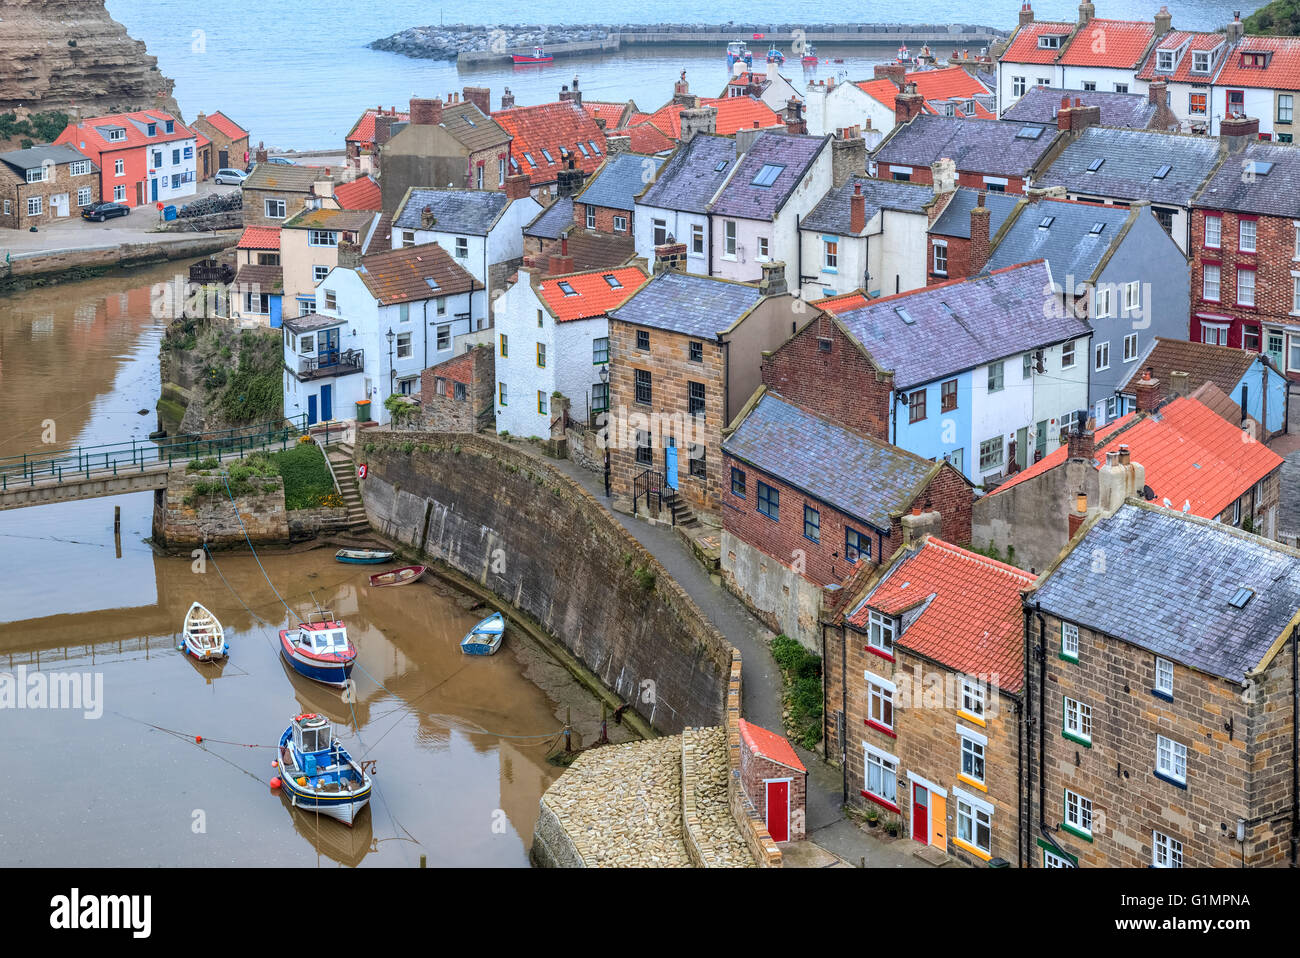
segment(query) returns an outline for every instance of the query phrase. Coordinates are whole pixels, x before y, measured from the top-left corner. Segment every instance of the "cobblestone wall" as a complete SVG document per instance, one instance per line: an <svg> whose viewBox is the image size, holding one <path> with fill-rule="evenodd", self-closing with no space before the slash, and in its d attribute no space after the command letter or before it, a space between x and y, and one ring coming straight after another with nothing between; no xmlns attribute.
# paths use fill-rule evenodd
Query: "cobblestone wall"
<svg viewBox="0 0 1300 958"><path fill-rule="evenodd" d="M210 476L186 475L181 467L172 471L166 489L155 492L154 540L168 549L194 549L206 544L215 548L246 545L245 533L255 544L268 542L285 543L289 537L288 515L285 505L282 479L278 477L249 479L261 491L256 494L238 497L232 502L225 494L197 496L188 505L185 500L199 483L210 484L218 480Z"/></svg>

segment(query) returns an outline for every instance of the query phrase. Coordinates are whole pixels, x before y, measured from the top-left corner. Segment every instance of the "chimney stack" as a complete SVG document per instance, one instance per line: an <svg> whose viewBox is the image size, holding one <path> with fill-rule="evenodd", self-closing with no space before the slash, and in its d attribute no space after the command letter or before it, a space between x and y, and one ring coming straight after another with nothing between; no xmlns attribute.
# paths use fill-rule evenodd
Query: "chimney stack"
<svg viewBox="0 0 1300 958"><path fill-rule="evenodd" d="M1170 388L1169 393L1171 398L1176 398L1186 396L1190 394L1189 383L1189 372L1183 371L1171 370L1169 375L1170 381Z"/></svg>
<svg viewBox="0 0 1300 958"><path fill-rule="evenodd" d="M906 82L906 65L899 63L888 63L874 65L874 79L888 78L900 92L904 89Z"/></svg>
<svg viewBox="0 0 1300 958"><path fill-rule="evenodd" d="M584 177L583 171L575 167L572 155L568 154L566 165L557 172L556 197L575 196L582 188Z"/></svg>
<svg viewBox="0 0 1300 958"><path fill-rule="evenodd" d="M986 192L980 191L977 201L977 206L972 209L970 215L969 271L968 276L977 276L983 271L990 254L990 210L985 206Z"/></svg>
<svg viewBox="0 0 1300 958"><path fill-rule="evenodd" d="M515 105L515 99L509 88L505 87L502 94L501 101L501 110L505 110L513 108Z"/></svg>
<svg viewBox="0 0 1300 958"><path fill-rule="evenodd" d="M607 135L605 152L607 157L612 157L619 154L631 152L631 136L627 134Z"/></svg>
<svg viewBox="0 0 1300 958"><path fill-rule="evenodd" d="M359 244L342 241L337 246L337 265L341 268L356 269L361 265L362 250Z"/></svg>
<svg viewBox="0 0 1300 958"><path fill-rule="evenodd" d="M1241 40L1244 35L1244 25L1241 20L1239 11L1234 11L1234 20L1225 27L1225 31L1227 42L1231 45Z"/></svg>
<svg viewBox="0 0 1300 958"><path fill-rule="evenodd" d="M932 509L928 500L923 509L914 504L910 513L903 516L900 522L904 546L911 545L919 542L926 536L940 537L942 530L942 513Z"/></svg>
<svg viewBox="0 0 1300 958"><path fill-rule="evenodd" d="M1161 401L1160 381L1152 377L1153 367L1146 367L1143 371L1142 376L1134 385L1134 391L1136 395L1136 403L1138 411L1148 413L1154 411Z"/></svg>
<svg viewBox="0 0 1300 958"><path fill-rule="evenodd" d="M933 193L937 196L947 193L954 192L957 188L957 172L955 160L947 157L942 157L931 165Z"/></svg>
<svg viewBox="0 0 1300 958"><path fill-rule="evenodd" d="M551 255L549 259L549 275L566 275L574 272L574 258L568 254L567 237L563 237L561 242L559 255Z"/></svg>
<svg viewBox="0 0 1300 958"><path fill-rule="evenodd" d="M654 248L654 275L669 271L686 272L687 258L687 249L686 244L673 242L660 245Z"/></svg>
<svg viewBox="0 0 1300 958"><path fill-rule="evenodd" d="M1115 451L1108 451L1105 465L1098 471L1099 499L1100 510L1105 516L1113 515L1128 497L1140 495L1145 486L1145 470L1142 465L1132 462L1127 445Z"/></svg>
<svg viewBox="0 0 1300 958"><path fill-rule="evenodd" d="M688 108L694 108L698 106L698 98L690 93L689 85L686 79L686 71L682 70L679 80L675 82L673 100L673 104L682 106Z"/></svg>
<svg viewBox="0 0 1300 958"><path fill-rule="evenodd" d="M1220 122L1220 140L1226 147L1229 153L1237 153L1241 151L1252 142L1258 140L1259 132L1259 121L1258 117L1234 116L1224 116Z"/></svg>
<svg viewBox="0 0 1300 958"><path fill-rule="evenodd" d="M1079 4L1078 11L1078 24L1081 26L1085 25L1095 17L1095 5L1088 0L1084 0Z"/></svg>
<svg viewBox="0 0 1300 958"><path fill-rule="evenodd" d="M522 199L530 195L531 184L529 175L522 174L508 175L504 184L504 192L509 200Z"/></svg>
<svg viewBox="0 0 1300 958"><path fill-rule="evenodd" d="M1149 83L1148 90L1148 100L1150 104L1158 107L1167 106L1168 95L1166 82L1161 80L1154 80Z"/></svg>
<svg viewBox="0 0 1300 958"><path fill-rule="evenodd" d="M410 121L411 125L436 125L442 122L443 102L440 98L427 99L423 98L412 98L409 103Z"/></svg>
<svg viewBox="0 0 1300 958"><path fill-rule="evenodd" d="M490 115L490 88L484 87L465 87L463 90L463 100L472 103L486 116Z"/></svg>
<svg viewBox="0 0 1300 958"><path fill-rule="evenodd" d="M376 116L374 123L374 140L376 147L381 147L388 142L391 137L391 129L394 117L388 113L383 113Z"/></svg>
<svg viewBox="0 0 1300 958"><path fill-rule="evenodd" d="M1029 0L1025 0L1020 8L1018 25L1022 27L1026 26L1034 22L1034 13Z"/></svg>
<svg viewBox="0 0 1300 958"><path fill-rule="evenodd" d="M680 141L682 145L687 145L697 134L704 134L713 135L716 131L716 124L718 111L716 106L700 107L691 107L681 110L680 119L681 128Z"/></svg>
<svg viewBox="0 0 1300 958"><path fill-rule="evenodd" d="M781 261L770 261L761 264L761 273L762 277L759 284L760 293L765 296L771 296L785 293L788 289L785 274L785 263Z"/></svg>
<svg viewBox="0 0 1300 958"><path fill-rule="evenodd" d="M1172 25L1172 16L1165 4L1160 9L1154 16L1154 31L1157 38L1162 37L1170 32Z"/></svg>
<svg viewBox="0 0 1300 958"><path fill-rule="evenodd" d="M421 211L421 229L426 230L432 229L436 223L436 219L432 206L425 206Z"/></svg>
<svg viewBox="0 0 1300 958"><path fill-rule="evenodd" d="M1081 489L1074 498L1073 506L1067 516L1067 538L1072 540L1086 520L1088 507L1086 490Z"/></svg>
<svg viewBox="0 0 1300 958"><path fill-rule="evenodd" d="M866 140L859 135L849 136L850 131L845 129L843 136L832 139L831 143L832 159L832 186L838 188L848 182L853 175L865 175L867 151Z"/></svg>
<svg viewBox="0 0 1300 958"><path fill-rule="evenodd" d="M896 125L906 123L923 111L924 97L918 93L915 82L908 82L903 91L897 94L895 98L895 119Z"/></svg>
<svg viewBox="0 0 1300 958"><path fill-rule="evenodd" d="M866 225L865 206L865 197L862 193L861 182L855 182L854 191L850 198L850 230L852 235L860 235L864 230Z"/></svg>
<svg viewBox="0 0 1300 958"><path fill-rule="evenodd" d="M1094 420L1090 417L1085 420L1080 416L1076 416L1073 427L1067 434L1067 459L1092 461L1095 451L1095 431Z"/></svg>

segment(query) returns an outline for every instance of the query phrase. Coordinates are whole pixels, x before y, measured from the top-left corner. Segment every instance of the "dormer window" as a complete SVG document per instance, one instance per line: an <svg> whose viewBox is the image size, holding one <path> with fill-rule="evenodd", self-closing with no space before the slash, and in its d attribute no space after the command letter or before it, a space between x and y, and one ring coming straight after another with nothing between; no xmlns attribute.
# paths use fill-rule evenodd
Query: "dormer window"
<svg viewBox="0 0 1300 958"><path fill-rule="evenodd" d="M956 115L956 111L955 104L948 102L943 105L943 115L947 117L952 117Z"/></svg>
<svg viewBox="0 0 1300 958"><path fill-rule="evenodd" d="M897 620L892 617L870 608L867 644L869 648L888 656L893 657L893 646L897 629Z"/></svg>
<svg viewBox="0 0 1300 958"><path fill-rule="evenodd" d="M126 139L126 133L124 128L113 128L108 130L107 135L107 139L112 142L117 141L122 141Z"/></svg>
<svg viewBox="0 0 1300 958"><path fill-rule="evenodd" d="M1242 52L1240 64L1244 68L1267 68L1271 54L1266 52Z"/></svg>
<svg viewBox="0 0 1300 958"><path fill-rule="evenodd" d="M168 119L165 123L165 132L168 134L172 134L174 131L174 121Z"/></svg>
<svg viewBox="0 0 1300 958"><path fill-rule="evenodd" d="M1158 50L1156 68L1157 72L1173 72L1175 65L1175 51L1171 50Z"/></svg>
<svg viewBox="0 0 1300 958"><path fill-rule="evenodd" d="M152 137L156 135L156 124L151 123L147 125L147 136Z"/></svg>
<svg viewBox="0 0 1300 958"><path fill-rule="evenodd" d="M1062 41L1062 36L1059 34L1045 34L1038 37L1038 46L1042 49L1059 49Z"/></svg>
<svg viewBox="0 0 1300 958"><path fill-rule="evenodd" d="M1209 73L1211 66L1211 51L1194 51L1191 72L1196 73Z"/></svg>

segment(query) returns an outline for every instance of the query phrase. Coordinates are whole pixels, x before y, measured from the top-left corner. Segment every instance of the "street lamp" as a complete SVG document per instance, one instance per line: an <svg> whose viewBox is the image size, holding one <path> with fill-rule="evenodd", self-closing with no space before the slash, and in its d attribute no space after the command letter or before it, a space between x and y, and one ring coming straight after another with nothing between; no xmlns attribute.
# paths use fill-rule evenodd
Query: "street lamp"
<svg viewBox="0 0 1300 958"><path fill-rule="evenodd" d="M604 396L605 400L602 415L605 440L604 445L604 482L606 499L611 496L611 471L609 421L609 414L610 400L608 387L610 376L608 362L601 367L599 375L602 383L605 387Z"/></svg>

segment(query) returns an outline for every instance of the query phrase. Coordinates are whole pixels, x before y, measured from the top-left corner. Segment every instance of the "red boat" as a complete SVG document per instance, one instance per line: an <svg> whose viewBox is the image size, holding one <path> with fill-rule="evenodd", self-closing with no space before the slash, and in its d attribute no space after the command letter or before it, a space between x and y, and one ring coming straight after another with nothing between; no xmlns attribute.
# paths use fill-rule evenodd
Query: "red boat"
<svg viewBox="0 0 1300 958"><path fill-rule="evenodd" d="M553 62L553 56L545 54L542 48L537 47L534 55L526 55L516 54L512 56L514 64L532 64Z"/></svg>
<svg viewBox="0 0 1300 958"><path fill-rule="evenodd" d="M427 567L422 565L402 567L391 571L370 576L369 580L371 587L398 586L406 585L419 579L425 572Z"/></svg>

